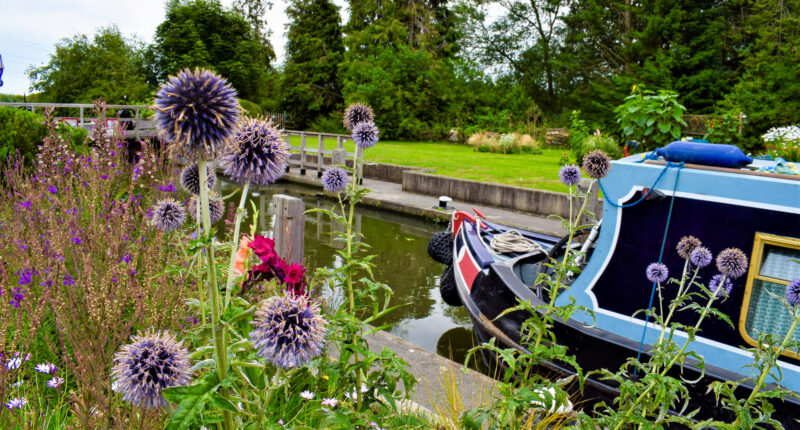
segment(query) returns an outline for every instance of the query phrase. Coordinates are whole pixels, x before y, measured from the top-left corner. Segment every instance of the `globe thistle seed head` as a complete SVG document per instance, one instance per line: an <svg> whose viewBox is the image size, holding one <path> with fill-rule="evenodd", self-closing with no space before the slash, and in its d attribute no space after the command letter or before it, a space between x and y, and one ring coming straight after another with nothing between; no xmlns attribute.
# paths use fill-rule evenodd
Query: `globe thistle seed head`
<svg viewBox="0 0 800 430"><path fill-rule="evenodd" d="M363 123L374 123L374 113L371 107L365 104L356 102L349 105L345 110L343 117L343 123L346 129L352 132L357 125Z"/></svg>
<svg viewBox="0 0 800 430"><path fill-rule="evenodd" d="M719 271L724 275L733 279L739 278L741 276L746 273L748 265L748 258L742 251L737 248L727 248L719 253L716 260L716 265Z"/></svg>
<svg viewBox="0 0 800 430"><path fill-rule="evenodd" d="M152 225L161 230L167 232L172 231L182 226L186 219L186 212L182 204L172 198L163 198L157 202L153 209L153 215L151 219Z"/></svg>
<svg viewBox="0 0 800 430"><path fill-rule="evenodd" d="M367 149L375 145L379 139L379 130L374 124L365 122L355 126L352 133L352 138L356 145L362 149Z"/></svg>
<svg viewBox="0 0 800 430"><path fill-rule="evenodd" d="M649 281L657 283L662 283L667 280L668 276L668 269L665 264L659 263L651 263L646 269L646 276Z"/></svg>
<svg viewBox="0 0 800 430"><path fill-rule="evenodd" d="M281 130L277 129L271 122L256 118L245 118L241 122L233 136L229 150L220 159L220 163L225 169L225 174L235 181L242 183L249 181L259 185L267 185L274 182L284 174L289 158L288 144L281 136Z"/></svg>
<svg viewBox="0 0 800 430"><path fill-rule="evenodd" d="M697 238L690 235L682 237L676 247L677 252L681 258L686 259L690 258L691 254L694 250L702 245L702 242Z"/></svg>
<svg viewBox="0 0 800 430"><path fill-rule="evenodd" d="M729 295L732 289L733 285L731 278L727 276L722 274L718 274L713 276L709 282L708 289L714 294L718 297L724 294L725 298Z"/></svg>
<svg viewBox="0 0 800 430"><path fill-rule="evenodd" d="M593 150L584 156L582 167L584 172L589 176L596 179L604 178L608 173L611 167L611 160L605 152L600 150Z"/></svg>
<svg viewBox="0 0 800 430"><path fill-rule="evenodd" d="M689 259L692 265L698 268L702 268L709 265L713 259L711 252L706 248L701 246L694 249L691 253Z"/></svg>
<svg viewBox="0 0 800 430"><path fill-rule="evenodd" d="M199 155L207 159L214 159L218 151L227 141L234 130L239 118L240 109L236 92L225 79L209 70L197 68L193 71L185 69L174 76L170 76L157 92L155 101L156 119L158 128L169 144L173 154L193 159Z"/></svg>
<svg viewBox="0 0 800 430"><path fill-rule="evenodd" d="M210 220L212 224L218 222L224 215L225 211L225 207L224 203L216 193L209 193L209 208ZM199 196L194 195L190 199L188 205L188 211L193 220L197 221Z"/></svg>
<svg viewBox="0 0 800 430"><path fill-rule="evenodd" d="M560 169L559 173L559 177L562 183L568 186L572 186L576 185L580 182L581 178L581 173L580 168L576 165L565 165Z"/></svg>
<svg viewBox="0 0 800 430"><path fill-rule="evenodd" d="M259 306L255 314L256 318L251 323L254 327L249 335L256 349L256 354L264 358L269 362L281 368L290 368L302 366L321 353L324 342L325 329L326 321L321 317L319 307L316 302L310 302L306 296L296 296L290 294L270 297Z"/></svg>
<svg viewBox="0 0 800 430"><path fill-rule="evenodd" d="M188 165L182 170L180 178L182 187L191 194L196 195L200 194L200 182L199 167L197 161ZM207 164L207 189L212 189L216 181L216 174L211 164Z"/></svg>
<svg viewBox="0 0 800 430"><path fill-rule="evenodd" d="M347 187L349 180L347 171L339 167L335 167L325 171L322 177L322 183L325 190L334 193L338 193L344 191Z"/></svg>
<svg viewBox="0 0 800 430"><path fill-rule="evenodd" d="M800 306L800 278L792 280L787 286L786 291L786 297L788 302L792 305L796 306Z"/></svg>
<svg viewBox="0 0 800 430"><path fill-rule="evenodd" d="M116 353L111 375L118 392L122 394L123 400L145 408L154 408L165 406L167 402L162 395L162 390L171 387L188 385L191 379L191 363L188 352L184 346L170 333L164 332L148 331L144 334L133 336L130 343L125 345Z"/></svg>

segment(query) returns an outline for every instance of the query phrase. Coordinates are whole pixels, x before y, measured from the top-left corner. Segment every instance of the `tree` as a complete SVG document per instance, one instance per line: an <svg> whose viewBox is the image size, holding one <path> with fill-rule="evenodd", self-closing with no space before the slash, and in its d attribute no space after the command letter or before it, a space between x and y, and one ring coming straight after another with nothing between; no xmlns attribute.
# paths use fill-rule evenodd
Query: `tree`
<svg viewBox="0 0 800 430"><path fill-rule="evenodd" d="M339 67L344 51L343 39L339 15L339 8L331 0L293 0L287 9L287 15L290 20L288 27L286 51L287 56L284 73L283 108L292 113L297 128L304 129L315 119L321 116L327 116L341 107L342 101Z"/></svg>
<svg viewBox="0 0 800 430"><path fill-rule="evenodd" d="M173 0L167 4L166 20L158 26L155 36L155 43L148 48L147 57L150 64L150 81L155 85L164 81L169 75L177 72L184 68L205 67L216 71L226 78L237 90L241 98L255 101L259 101L266 95L268 76L272 71L270 63L274 58L274 51L269 43L259 39L256 31L245 18L234 11L223 9L218 0L195 0L184 2Z"/></svg>
<svg viewBox="0 0 800 430"><path fill-rule="evenodd" d="M90 102L100 97L111 103L146 103L151 97L151 89L147 83L142 44L138 41L124 38L116 26L99 29L91 41L86 35L79 34L69 38L62 39L56 46L56 53L51 55L48 63L42 67L30 69L29 74L33 89L42 93L40 98L49 102L67 103Z"/></svg>

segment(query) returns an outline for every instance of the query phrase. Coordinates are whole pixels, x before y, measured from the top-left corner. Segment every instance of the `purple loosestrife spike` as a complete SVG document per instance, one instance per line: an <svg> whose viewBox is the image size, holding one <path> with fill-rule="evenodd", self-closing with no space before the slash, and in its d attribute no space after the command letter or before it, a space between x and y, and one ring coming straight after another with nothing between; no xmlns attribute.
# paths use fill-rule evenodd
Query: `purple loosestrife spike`
<svg viewBox="0 0 800 430"><path fill-rule="evenodd" d="M800 278L792 280L787 286L786 291L786 298L790 304L796 306L800 306Z"/></svg>
<svg viewBox="0 0 800 430"><path fill-rule="evenodd" d="M718 297L724 293L725 297L729 295L732 289L733 285L731 279L727 276L722 274L718 274L713 276L709 283L709 290Z"/></svg>
<svg viewBox="0 0 800 430"><path fill-rule="evenodd" d="M646 270L646 276L649 281L657 283L662 283L667 280L668 276L668 269L664 264L660 263L651 263Z"/></svg>
<svg viewBox="0 0 800 430"><path fill-rule="evenodd" d="M324 342L325 329L326 321L321 317L319 307L316 302L310 302L306 296L281 295L271 297L258 306L255 314L257 318L250 323L255 327L250 333L250 337L254 344L258 356L263 357L269 362L281 368L291 368L302 366L321 353Z"/></svg>
<svg viewBox="0 0 800 430"><path fill-rule="evenodd" d="M200 194L199 175L199 170L198 163L195 162L188 165L182 170L180 179L182 187L191 194L196 195ZM207 178L208 190L212 189L216 181L216 174L211 164L207 164Z"/></svg>
<svg viewBox="0 0 800 430"><path fill-rule="evenodd" d="M596 179L604 178L608 173L611 167L611 161L607 154L600 150L595 150L588 153L583 160L583 171L589 176Z"/></svg>
<svg viewBox="0 0 800 430"><path fill-rule="evenodd" d="M580 169L577 165L565 165L560 169L559 173L559 177L562 183L568 186L572 186L576 185L580 182L581 178L581 174Z"/></svg>
<svg viewBox="0 0 800 430"><path fill-rule="evenodd" d="M360 123L354 127L352 134L352 138L356 145L362 149L362 150L367 149L375 145L379 139L379 129L371 123Z"/></svg>
<svg viewBox="0 0 800 430"><path fill-rule="evenodd" d="M209 160L215 159L218 150L226 143L233 132L239 118L240 110L236 92L225 79L209 70L197 68L193 71L186 68L174 76L170 76L157 92L155 102L157 126L169 144L172 154L194 159L199 155Z"/></svg>
<svg viewBox="0 0 800 430"><path fill-rule="evenodd" d="M716 264L719 271L723 274L733 279L740 277L746 273L748 265L748 259L744 253L737 248L727 248L719 253L716 260Z"/></svg>
<svg viewBox="0 0 800 430"><path fill-rule="evenodd" d="M685 259L689 259L691 255L695 248L699 247L703 244L699 239L690 235L682 237L676 247L677 252L681 258Z"/></svg>
<svg viewBox="0 0 800 430"><path fill-rule="evenodd" d="M325 171L322 177L322 183L325 190L334 193L338 193L345 190L349 181L347 172L343 168L335 167Z"/></svg>
<svg viewBox="0 0 800 430"><path fill-rule="evenodd" d="M235 181L242 183L249 181L259 185L267 185L274 182L284 175L289 156L288 145L281 135L282 131L275 127L271 122L256 118L244 118L233 136L229 151L220 158L220 163L225 169L225 174Z"/></svg>
<svg viewBox="0 0 800 430"><path fill-rule="evenodd" d="M353 103L346 108L343 117L343 123L346 129L352 132L357 125L363 123L374 123L374 113L371 107L362 103Z"/></svg>
<svg viewBox="0 0 800 430"><path fill-rule="evenodd" d="M696 248L691 252L690 257L690 261L692 265L698 268L702 268L709 265L713 259L711 252L706 248L701 246Z"/></svg>
<svg viewBox="0 0 800 430"><path fill-rule="evenodd" d="M224 215L225 211L225 207L224 203L216 193L209 193L209 211L211 224L213 224L220 220ZM198 196L192 196L189 201L188 206L188 211L192 219L196 219L197 214Z"/></svg>
<svg viewBox="0 0 800 430"><path fill-rule="evenodd" d="M178 202L171 198L165 198L158 201L153 209L153 215L151 219L152 225L166 232L174 230L182 226L186 218L186 212L183 206Z"/></svg>
<svg viewBox="0 0 800 430"><path fill-rule="evenodd" d="M191 364L187 350L171 333L148 331L144 334L133 336L131 343L121 347L120 351L115 354L112 376L113 381L116 385L117 391L123 395L123 400L144 408L154 408L165 406L167 402L161 393L165 388L188 385L191 380Z"/></svg>

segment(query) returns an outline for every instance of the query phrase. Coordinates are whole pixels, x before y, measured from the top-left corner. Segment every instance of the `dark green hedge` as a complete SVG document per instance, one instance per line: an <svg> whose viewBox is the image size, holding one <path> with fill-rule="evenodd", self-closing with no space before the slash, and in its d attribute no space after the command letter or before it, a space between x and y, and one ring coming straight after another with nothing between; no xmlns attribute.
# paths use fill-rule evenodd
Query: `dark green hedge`
<svg viewBox="0 0 800 430"><path fill-rule="evenodd" d="M17 151L23 155L27 163L32 163L38 147L46 135L46 128L43 123L44 119L42 115L20 109L4 107L0 107L0 158L4 159ZM77 146L83 143L87 135L87 131L81 128L74 128L61 123L59 129L63 136L67 137L73 146Z"/></svg>

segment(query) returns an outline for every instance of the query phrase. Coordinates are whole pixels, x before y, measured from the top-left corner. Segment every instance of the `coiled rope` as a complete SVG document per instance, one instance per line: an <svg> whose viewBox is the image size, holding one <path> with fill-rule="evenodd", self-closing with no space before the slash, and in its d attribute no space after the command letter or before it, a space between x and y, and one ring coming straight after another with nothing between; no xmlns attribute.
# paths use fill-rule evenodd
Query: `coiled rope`
<svg viewBox="0 0 800 430"><path fill-rule="evenodd" d="M543 251L543 247L538 243L525 237L518 230L509 230L493 237L490 243L491 248L498 253L509 253L513 252L522 253L526 253L541 250Z"/></svg>

